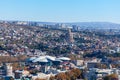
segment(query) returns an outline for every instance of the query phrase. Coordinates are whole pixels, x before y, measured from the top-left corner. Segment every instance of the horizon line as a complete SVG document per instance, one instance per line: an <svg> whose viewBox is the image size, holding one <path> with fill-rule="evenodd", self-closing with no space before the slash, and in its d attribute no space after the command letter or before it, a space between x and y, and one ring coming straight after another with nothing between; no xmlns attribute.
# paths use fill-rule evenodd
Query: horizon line
<svg viewBox="0 0 120 80"><path fill-rule="evenodd" d="M111 23L120 24L120 23L116 22L106 21L45 21L33 20L0 20L1 21L17 21L30 22L40 22L53 23L64 23L62 24L67 23L83 23L87 22L88 23L92 23L97 22L95 23L99 22L97 23L103 23L101 22L106 23Z"/></svg>

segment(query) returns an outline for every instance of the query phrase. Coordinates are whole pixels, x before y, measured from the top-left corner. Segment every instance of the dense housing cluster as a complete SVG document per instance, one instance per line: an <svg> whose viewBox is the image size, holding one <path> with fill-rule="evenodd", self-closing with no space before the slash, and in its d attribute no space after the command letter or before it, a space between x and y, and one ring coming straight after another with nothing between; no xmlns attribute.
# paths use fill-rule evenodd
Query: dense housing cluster
<svg viewBox="0 0 120 80"><path fill-rule="evenodd" d="M86 29L81 26L73 24L57 23L44 23L36 22L16 21L0 21L0 65L1 63L0 70L0 79L4 79L7 80L8 78L17 80L20 79L31 79L35 80L44 79L52 79L52 80L56 79L61 78L60 80L74 80L78 79L97 80L107 80L107 76L108 78L117 80L120 79L120 30L116 29L102 29L91 28ZM67 75L71 74L74 76L69 76ZM78 72L78 75L74 73ZM60 77L63 76L65 77Z"/></svg>

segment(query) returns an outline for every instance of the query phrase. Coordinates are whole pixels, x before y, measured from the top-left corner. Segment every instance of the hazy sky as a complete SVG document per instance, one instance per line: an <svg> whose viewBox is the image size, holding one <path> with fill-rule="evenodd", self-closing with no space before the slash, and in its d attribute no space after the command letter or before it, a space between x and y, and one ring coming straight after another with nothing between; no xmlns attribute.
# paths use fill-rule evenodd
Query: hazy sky
<svg viewBox="0 0 120 80"><path fill-rule="evenodd" d="M26 20L33 21L41 21L58 22L84 22L103 21L120 23L120 0L0 0L0 20L21 20L28 21Z"/></svg>

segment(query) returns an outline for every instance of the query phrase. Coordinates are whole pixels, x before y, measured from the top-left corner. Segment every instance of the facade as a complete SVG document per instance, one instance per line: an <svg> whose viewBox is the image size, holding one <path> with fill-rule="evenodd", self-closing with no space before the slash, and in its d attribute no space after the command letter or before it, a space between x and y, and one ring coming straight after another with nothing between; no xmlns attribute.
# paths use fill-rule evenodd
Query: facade
<svg viewBox="0 0 120 80"><path fill-rule="evenodd" d="M13 69L12 71L12 65L9 63L7 63L5 64L6 76L13 76L13 71L12 73Z"/></svg>
<svg viewBox="0 0 120 80"><path fill-rule="evenodd" d="M120 73L120 70L118 69L100 69L94 68L90 70L89 70L88 74L85 75L87 75L87 79L90 80L94 80L92 79L96 80L100 80L105 76L112 74L117 74L118 76L119 77ZM120 79L120 78L119 78L117 79Z"/></svg>
<svg viewBox="0 0 120 80"><path fill-rule="evenodd" d="M13 78L14 74L13 76L13 71L11 63L4 63L6 64L2 64L4 65L0 67L0 79L9 80L11 79L9 78Z"/></svg>

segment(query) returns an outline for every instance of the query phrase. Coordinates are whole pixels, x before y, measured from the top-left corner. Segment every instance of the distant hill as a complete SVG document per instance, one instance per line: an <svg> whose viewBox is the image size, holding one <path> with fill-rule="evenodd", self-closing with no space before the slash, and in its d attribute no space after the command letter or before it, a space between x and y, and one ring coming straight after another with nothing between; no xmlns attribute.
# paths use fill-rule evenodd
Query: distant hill
<svg viewBox="0 0 120 80"><path fill-rule="evenodd" d="M66 23L68 24L80 26L82 28L93 29L91 28L96 29L120 29L120 24L108 22L77 22L75 23Z"/></svg>
<svg viewBox="0 0 120 80"><path fill-rule="evenodd" d="M109 22L78 22L70 23L66 23L52 22L42 22L36 21L38 22L32 21L22 21L24 22L28 22L42 24L50 25L61 24L74 25L76 25L83 29L120 29L120 24ZM14 21L7 21L10 22L16 22ZM2 21L1 19L0 21Z"/></svg>
<svg viewBox="0 0 120 80"><path fill-rule="evenodd" d="M65 24L72 25L76 25L83 29L120 29L120 24L109 22L75 22L73 23L62 23ZM52 24L57 24L57 22L39 22L39 23L43 24L54 25Z"/></svg>

